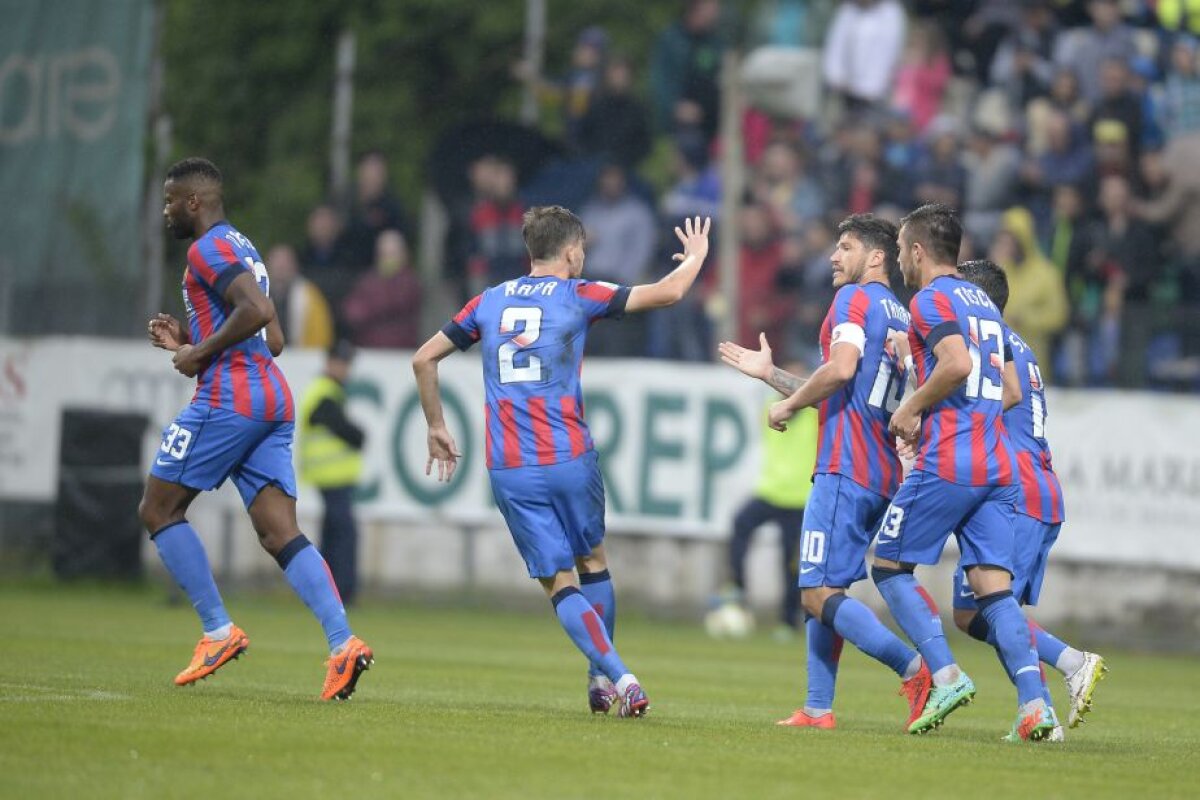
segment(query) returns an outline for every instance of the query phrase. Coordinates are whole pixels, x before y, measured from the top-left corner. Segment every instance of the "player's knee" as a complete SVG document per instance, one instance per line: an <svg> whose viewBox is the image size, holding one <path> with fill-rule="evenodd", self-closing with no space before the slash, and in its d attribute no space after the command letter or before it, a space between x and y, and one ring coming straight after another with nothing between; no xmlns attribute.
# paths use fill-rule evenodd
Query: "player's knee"
<svg viewBox="0 0 1200 800"><path fill-rule="evenodd" d="M973 610L961 609L955 609L953 614L955 626L964 633L970 633L971 622L977 612Z"/></svg>
<svg viewBox="0 0 1200 800"><path fill-rule="evenodd" d="M805 612L809 615L817 619L821 619L824 606L825 598L822 594L809 590L801 590L801 604Z"/></svg>
<svg viewBox="0 0 1200 800"><path fill-rule="evenodd" d="M144 495L141 500L138 507L138 516L143 526L149 534L153 534L170 522L170 515L163 505Z"/></svg>

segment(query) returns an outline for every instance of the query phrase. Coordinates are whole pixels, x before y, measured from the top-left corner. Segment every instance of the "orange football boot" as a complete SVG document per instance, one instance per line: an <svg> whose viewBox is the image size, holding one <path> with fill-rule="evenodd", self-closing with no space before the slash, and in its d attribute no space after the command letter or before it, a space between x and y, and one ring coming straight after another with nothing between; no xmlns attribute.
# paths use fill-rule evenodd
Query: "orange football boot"
<svg viewBox="0 0 1200 800"><path fill-rule="evenodd" d="M906 729L922 714L932 685L932 675L923 658L919 671L912 677L903 681L898 694L905 696L910 708L910 715L905 724Z"/></svg>
<svg viewBox="0 0 1200 800"><path fill-rule="evenodd" d="M244 631L235 625L231 625L230 633L225 639L213 640L204 635L196 646L191 663L173 679L176 686L185 686L207 677L229 661L236 659L248 648L249 640Z"/></svg>
<svg viewBox="0 0 1200 800"><path fill-rule="evenodd" d="M815 717L812 717L805 713L803 709L798 709L788 718L775 723L780 726L801 727L810 727L829 730L835 729L836 725L834 714L832 712Z"/></svg>
<svg viewBox="0 0 1200 800"><path fill-rule="evenodd" d="M344 700L349 699L354 692L360 675L374 663L373 651L359 638L352 636L337 655L333 655L326 661L327 673L321 697L325 700L337 699Z"/></svg>

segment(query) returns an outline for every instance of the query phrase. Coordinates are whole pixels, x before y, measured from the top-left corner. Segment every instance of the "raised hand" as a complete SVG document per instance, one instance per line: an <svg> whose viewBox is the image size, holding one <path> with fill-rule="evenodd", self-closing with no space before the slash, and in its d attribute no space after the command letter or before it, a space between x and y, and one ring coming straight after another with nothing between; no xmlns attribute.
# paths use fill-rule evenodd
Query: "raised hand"
<svg viewBox="0 0 1200 800"><path fill-rule="evenodd" d="M681 262L690 257L695 257L702 261L706 258L709 248L709 240L708 236L711 224L711 217L705 217L702 222L700 216L685 218L684 230L677 226L674 230L683 247L683 252L673 255L673 260Z"/></svg>
<svg viewBox="0 0 1200 800"><path fill-rule="evenodd" d="M751 350L732 342L727 341L719 343L718 350L722 362L737 369L748 376L766 381L768 380L774 367L771 348L768 343L764 333L760 333L760 350Z"/></svg>

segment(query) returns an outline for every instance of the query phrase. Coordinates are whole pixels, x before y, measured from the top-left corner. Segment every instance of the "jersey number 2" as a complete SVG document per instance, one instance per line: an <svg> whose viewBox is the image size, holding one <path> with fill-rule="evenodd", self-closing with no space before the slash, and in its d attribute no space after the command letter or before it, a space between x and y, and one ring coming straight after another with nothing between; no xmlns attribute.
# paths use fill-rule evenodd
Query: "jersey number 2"
<svg viewBox="0 0 1200 800"><path fill-rule="evenodd" d="M531 345L539 338L543 310L539 307L506 307L502 314L500 326L501 333L510 333L516 331L519 323L523 329L510 340L501 344L498 350L499 378L501 384L536 381L542 380L541 358L528 354L525 364L520 365L516 363L520 350Z"/></svg>

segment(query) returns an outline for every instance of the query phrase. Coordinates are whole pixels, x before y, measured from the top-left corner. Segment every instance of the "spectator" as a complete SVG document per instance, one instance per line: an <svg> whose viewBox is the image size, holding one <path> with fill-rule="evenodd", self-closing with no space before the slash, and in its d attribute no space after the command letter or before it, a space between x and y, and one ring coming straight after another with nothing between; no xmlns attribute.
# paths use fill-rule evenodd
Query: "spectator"
<svg viewBox="0 0 1200 800"><path fill-rule="evenodd" d="M969 149L963 160L967 172L963 219L964 227L983 246L990 242L998 229L1004 211L1014 205L1017 199L1018 177L1021 158L1019 152L996 132L978 127L970 135Z"/></svg>
<svg viewBox="0 0 1200 800"><path fill-rule="evenodd" d="M819 48L835 11L837 0L763 0L755 6L750 25L750 42L752 47L769 46Z"/></svg>
<svg viewBox="0 0 1200 800"><path fill-rule="evenodd" d="M973 64L975 81L982 85L987 83L994 57L1000 45L1022 22L1020 5L1010 0L979 0L974 3L954 3L975 9L962 25L966 54Z"/></svg>
<svg viewBox="0 0 1200 800"><path fill-rule="evenodd" d="M1200 130L1200 72L1197 65L1197 41L1190 36L1178 36L1172 45L1170 53L1170 67L1163 86L1161 112L1161 124L1168 139L1178 137Z"/></svg>
<svg viewBox="0 0 1200 800"><path fill-rule="evenodd" d="M320 288L332 309L338 309L354 278L355 273L350 267L349 255L343 238L341 217L332 205L320 204L309 213L306 226L306 241L300 255L301 271Z"/></svg>
<svg viewBox="0 0 1200 800"><path fill-rule="evenodd" d="M1015 108L1024 109L1030 100L1045 93L1052 81L1054 73L1052 60L1054 43L1058 35L1052 10L1044 2L1022 2L1020 20L1016 28L1009 32L1000 43L990 67L989 83L995 86L1005 87Z"/></svg>
<svg viewBox="0 0 1200 800"><path fill-rule="evenodd" d="M654 115L659 130L670 133L694 129L701 133L706 146L717 130L719 121L719 74L725 42L720 26L721 4L718 0L688 0L682 18L660 34L651 52L650 81L654 98Z"/></svg>
<svg viewBox="0 0 1200 800"><path fill-rule="evenodd" d="M1088 11L1092 22L1089 26L1065 31L1058 39L1055 56L1056 63L1071 68L1079 79L1082 96L1090 102L1098 101L1102 94L1102 64L1109 59L1115 59L1127 64L1138 53L1133 30L1122 21L1120 8L1117 0L1089 0Z"/></svg>
<svg viewBox="0 0 1200 800"><path fill-rule="evenodd" d="M352 341L360 347L373 348L411 349L419 345L422 292L419 280L410 267L407 243L400 231L388 230L380 234L376 244L375 266L372 271L360 277L343 304L343 315Z"/></svg>
<svg viewBox="0 0 1200 800"><path fill-rule="evenodd" d="M1132 202L1131 206L1135 217L1151 224L1164 224L1168 226L1170 255L1176 264L1178 285L1177 292L1186 303L1200 302L1200 134L1189 134L1169 141L1161 157L1162 169L1166 182L1160 193L1152 199Z"/></svg>
<svg viewBox="0 0 1200 800"><path fill-rule="evenodd" d="M641 198L630 192L625 171L618 164L610 164L601 169L595 192L581 210L580 217L587 231L587 249L586 270L589 278L629 286L643 283L658 248L657 220L653 211ZM605 336L588 339L588 354L608 356L638 356L644 351L644 317L638 317L616 327Z"/></svg>
<svg viewBox="0 0 1200 800"><path fill-rule="evenodd" d="M786 358L788 353L778 351L786 339L785 328L795 309L791 294L780 291L780 271L782 264L781 242L768 208L756 203L749 203L741 209L739 224L741 243L739 250L738 293L738 342L757 342L759 332L766 332L769 342L776 342L777 358Z"/></svg>
<svg viewBox="0 0 1200 800"><path fill-rule="evenodd" d="M918 162L912 176L915 204L940 203L953 208L961 208L965 190L966 170L962 163L957 125L951 118L942 116L933 122L926 131L930 146Z"/></svg>
<svg viewBox="0 0 1200 800"><path fill-rule="evenodd" d="M347 251L342 233L342 224L340 216L334 207L328 204L322 204L315 207L308 215L306 229L306 242L301 255L302 269L309 274L329 270L338 270L348 266Z"/></svg>
<svg viewBox="0 0 1200 800"><path fill-rule="evenodd" d="M631 61L623 56L613 56L605 66L603 84L580 122L579 144L585 153L602 156L629 170L633 169L649 154L651 143L647 108L633 92L633 75Z"/></svg>
<svg viewBox="0 0 1200 800"><path fill-rule="evenodd" d="M751 189L757 201L764 204L770 210L773 222L781 230L788 232L797 232L809 221L820 216L826 207L823 190L818 181L808 173L805 157L798 147L788 142L778 141L767 146L755 172Z"/></svg>
<svg viewBox="0 0 1200 800"><path fill-rule="evenodd" d="M378 235L384 230L395 229L408 236L409 231L401 203L389 187L389 168L385 157L380 151L370 151L362 156L357 164L355 192L351 205L350 221L345 236L349 264L354 268L363 269L371 264Z"/></svg>
<svg viewBox="0 0 1200 800"><path fill-rule="evenodd" d="M1044 378L1049 382L1053 379L1046 367L1050 362L1050 339L1067 323L1069 310L1063 276L1045 256L1036 242L1032 215L1023 207L1013 207L1003 214L1000 227L989 253L989 258L1006 270L1010 289L1010 298L1004 318L1030 346L1042 368Z"/></svg>
<svg viewBox="0 0 1200 800"><path fill-rule="evenodd" d="M1143 133L1143 100L1130 89L1130 72L1128 62L1113 58L1108 58L1101 63L1100 95L1095 104L1090 126L1094 133L1098 124L1107 120L1114 120L1121 123L1126 132L1130 158L1136 160L1140 155Z"/></svg>
<svg viewBox="0 0 1200 800"><path fill-rule="evenodd" d="M518 79L533 83L539 99L561 108L563 137L571 151L579 149L581 142L582 123L601 84L608 53L609 39L607 32L600 26L591 26L579 32L572 50L570 68L559 80L546 80L542 76L533 74L530 65L525 62L518 63L513 71Z"/></svg>
<svg viewBox="0 0 1200 800"><path fill-rule="evenodd" d="M1070 184L1062 184L1054 187L1050 217L1042 240L1045 244L1043 250L1060 273L1065 277L1070 298L1074 299L1073 277L1084 273L1086 256L1092 251L1091 237L1092 231L1085 213L1084 195L1078 186Z"/></svg>
<svg viewBox="0 0 1200 800"><path fill-rule="evenodd" d="M525 272L527 263L526 249L522 235L524 206L516 195L516 170L512 162L502 158L487 156L473 164L471 175L476 195L470 216L470 230L472 237L471 255L468 260L468 295L475 295L484 288L519 276Z"/></svg>
<svg viewBox="0 0 1200 800"><path fill-rule="evenodd" d="M822 55L823 77L829 88L841 97L850 111L876 106L888 97L905 40L906 22L904 9L897 0L849 0L840 5L830 26Z"/></svg>
<svg viewBox="0 0 1200 800"><path fill-rule="evenodd" d="M918 21L911 29L895 77L895 84L892 96L892 106L905 114L917 134L923 133L927 126L940 112L944 93L951 76L951 64L944 39L939 28L929 21Z"/></svg>
<svg viewBox="0 0 1200 800"><path fill-rule="evenodd" d="M1041 155L1026 159L1021 168L1021 180L1029 199L1028 203L1037 221L1039 230L1045 230L1051 214L1051 195L1056 186L1069 184L1082 185L1093 177L1094 162L1091 148L1083 138L1076 135L1067 116L1062 111L1050 111L1046 121L1047 148Z"/></svg>
<svg viewBox="0 0 1200 800"><path fill-rule="evenodd" d="M300 273L299 261L294 248L287 244L276 244L267 253L267 266L270 279L271 297L275 304L276 314L288 345L292 347L328 349L333 343L333 319L328 302L318 287Z"/></svg>
<svg viewBox="0 0 1200 800"><path fill-rule="evenodd" d="M1190 34L1194 36L1200 36L1200 10L1196 5L1195 0L1157 0L1154 5L1158 23L1164 30Z"/></svg>

